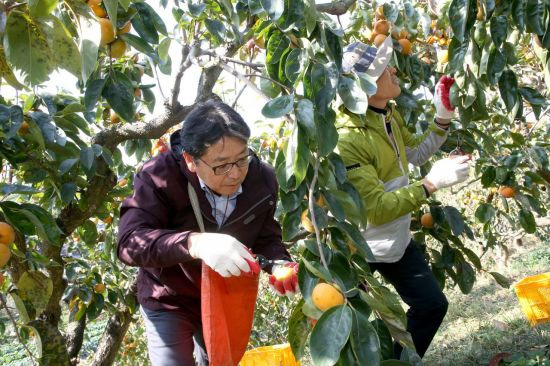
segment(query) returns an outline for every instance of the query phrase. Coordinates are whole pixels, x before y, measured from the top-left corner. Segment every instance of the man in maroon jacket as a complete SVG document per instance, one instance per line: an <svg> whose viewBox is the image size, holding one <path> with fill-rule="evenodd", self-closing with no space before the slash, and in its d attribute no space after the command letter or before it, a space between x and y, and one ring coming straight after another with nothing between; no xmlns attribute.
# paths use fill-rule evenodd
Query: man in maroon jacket
<svg viewBox="0 0 550 366"><path fill-rule="evenodd" d="M200 290L201 266L203 262L224 277L237 276L250 271L249 261L255 261L250 252L272 259L287 261L293 266L290 256L281 242L281 227L274 218L278 188L273 168L261 162L247 146L250 130L240 115L225 103L210 101L195 108L186 118L180 130L171 136L171 151L163 153L146 163L134 179L134 194L122 203L118 239L118 257L126 264L139 267L138 282L138 298L146 326L149 354L152 365L195 365L193 349L198 365L206 365L208 361L202 342L200 303ZM206 233L201 233L188 194L188 181L197 193ZM296 290L295 285L289 286L287 280L284 286L270 277L270 282L281 294L293 294Z"/></svg>

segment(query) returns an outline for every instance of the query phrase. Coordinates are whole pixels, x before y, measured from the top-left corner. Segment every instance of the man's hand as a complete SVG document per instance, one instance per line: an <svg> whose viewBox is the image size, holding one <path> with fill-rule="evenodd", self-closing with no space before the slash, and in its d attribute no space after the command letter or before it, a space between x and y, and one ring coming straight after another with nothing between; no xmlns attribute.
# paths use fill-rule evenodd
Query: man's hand
<svg viewBox="0 0 550 366"><path fill-rule="evenodd" d="M272 270L272 273L269 277L269 283L276 293L281 296L291 296L295 294L298 290L298 279L297 275L298 271L298 263L294 262L289 262L279 265L275 265Z"/></svg>
<svg viewBox="0 0 550 366"><path fill-rule="evenodd" d="M451 186L464 181L469 177L469 166L470 156L466 155L462 156L455 156L439 160L434 163L430 171L424 179L424 184L429 190L433 186L435 190Z"/></svg>
<svg viewBox="0 0 550 366"><path fill-rule="evenodd" d="M249 263L255 263L255 259L247 248L235 238L229 235L214 233L192 233L188 239L188 246L190 255L194 258L202 259L205 264L224 277L238 276L242 273L252 272Z"/></svg>
<svg viewBox="0 0 550 366"><path fill-rule="evenodd" d="M434 103L436 110L436 117L440 120L450 120L455 114L455 107L451 104L450 97L450 87L454 84L455 80L451 77L444 74L439 80L435 87Z"/></svg>

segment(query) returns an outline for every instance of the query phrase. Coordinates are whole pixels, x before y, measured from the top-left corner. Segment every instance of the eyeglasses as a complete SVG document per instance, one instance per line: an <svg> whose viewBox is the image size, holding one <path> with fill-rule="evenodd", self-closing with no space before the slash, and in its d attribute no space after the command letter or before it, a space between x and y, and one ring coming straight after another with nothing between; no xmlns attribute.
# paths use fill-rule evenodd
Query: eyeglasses
<svg viewBox="0 0 550 366"><path fill-rule="evenodd" d="M250 150L246 156L234 162L227 163L215 166L210 165L203 160L199 158L197 159L199 160L212 169L215 175L224 175L230 172L230 171L234 165L240 168L247 167L251 161L254 155L255 154Z"/></svg>

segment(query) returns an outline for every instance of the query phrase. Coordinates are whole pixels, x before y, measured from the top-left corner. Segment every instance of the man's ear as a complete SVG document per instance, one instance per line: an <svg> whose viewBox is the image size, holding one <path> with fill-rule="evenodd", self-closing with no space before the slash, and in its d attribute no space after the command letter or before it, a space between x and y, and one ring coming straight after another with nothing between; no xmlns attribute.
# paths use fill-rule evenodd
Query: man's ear
<svg viewBox="0 0 550 366"><path fill-rule="evenodd" d="M194 173L196 172L196 166L195 159L188 153L184 151L182 154L182 155L189 170L190 171Z"/></svg>

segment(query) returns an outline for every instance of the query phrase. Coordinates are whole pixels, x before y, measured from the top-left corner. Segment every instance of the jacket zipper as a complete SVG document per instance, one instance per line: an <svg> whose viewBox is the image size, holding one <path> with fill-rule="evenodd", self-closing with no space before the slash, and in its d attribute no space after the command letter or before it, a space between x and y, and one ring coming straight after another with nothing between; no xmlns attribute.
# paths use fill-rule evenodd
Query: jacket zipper
<svg viewBox="0 0 550 366"><path fill-rule="evenodd" d="M397 156L399 164L400 169L403 175L405 175L405 173L404 168L403 168L401 159L400 154L394 139L391 138L386 128L385 123L386 123L384 119L382 118L383 127L387 137L390 142L393 149ZM389 122L390 124L391 127L391 118ZM392 128L392 133L393 131L393 126Z"/></svg>
<svg viewBox="0 0 550 366"><path fill-rule="evenodd" d="M251 207L245 212L240 216L229 222L224 223L220 229L235 222L239 220L243 217L247 215L254 209L259 205L269 198L271 197L271 193L263 198Z"/></svg>

